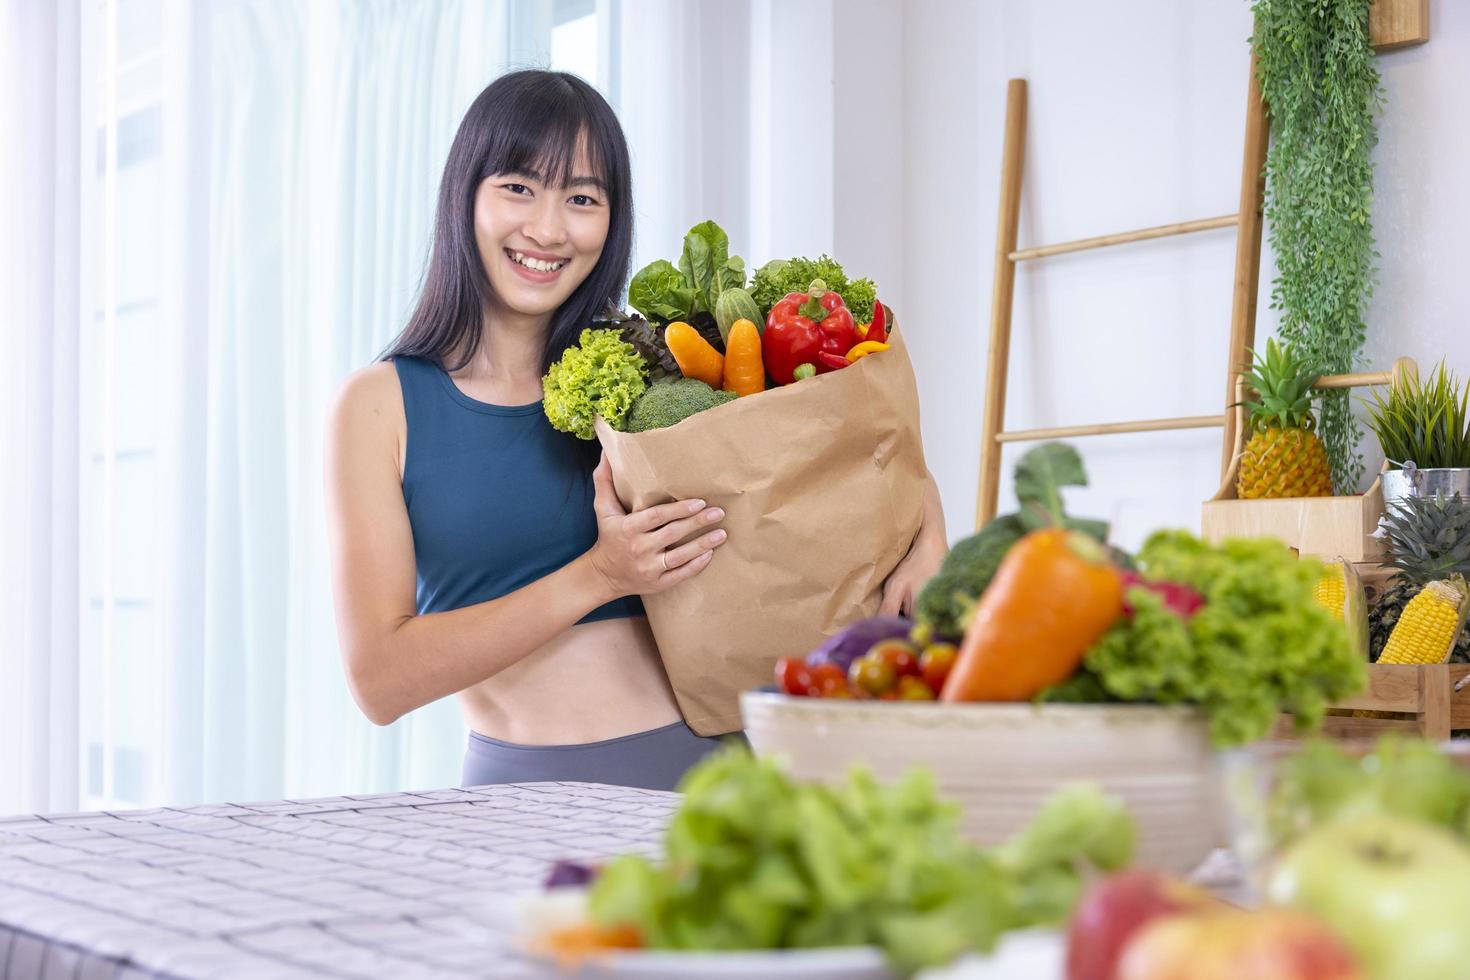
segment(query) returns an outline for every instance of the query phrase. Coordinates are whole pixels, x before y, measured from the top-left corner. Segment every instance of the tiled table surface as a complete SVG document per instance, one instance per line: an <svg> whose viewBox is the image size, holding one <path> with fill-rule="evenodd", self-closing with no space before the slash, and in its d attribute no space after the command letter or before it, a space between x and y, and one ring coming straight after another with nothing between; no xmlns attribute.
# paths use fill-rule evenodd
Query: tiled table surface
<svg viewBox="0 0 1470 980"><path fill-rule="evenodd" d="M492 919L476 911L491 894L537 887L555 859L598 859L631 852L656 854L677 795L593 784L541 783L396 794L131 811L0 818L0 978L73 980L231 977L518 977L538 975L533 965L511 954L508 934L485 928Z"/></svg>

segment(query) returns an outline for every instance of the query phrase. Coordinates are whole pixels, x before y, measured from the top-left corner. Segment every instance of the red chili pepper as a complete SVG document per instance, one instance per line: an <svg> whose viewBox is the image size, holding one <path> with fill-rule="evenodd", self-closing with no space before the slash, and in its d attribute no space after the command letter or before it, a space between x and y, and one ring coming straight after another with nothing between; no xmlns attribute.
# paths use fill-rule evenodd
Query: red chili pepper
<svg viewBox="0 0 1470 980"><path fill-rule="evenodd" d="M860 329L863 341L887 342L887 316L882 303L875 300L874 306L873 319L865 328Z"/></svg>
<svg viewBox="0 0 1470 980"><path fill-rule="evenodd" d="M840 295L826 289L822 280L815 280L808 293L790 293L771 309L762 339L762 354L767 370L775 382L782 385L792 383L796 367L804 363L815 364L820 373L837 369L838 365L823 361L818 355L824 351L842 359L845 367L845 355L859 340L856 326Z"/></svg>
<svg viewBox="0 0 1470 980"><path fill-rule="evenodd" d="M817 355L819 363L831 370L835 370L847 367L850 363L845 356L836 355L826 350L821 350Z"/></svg>

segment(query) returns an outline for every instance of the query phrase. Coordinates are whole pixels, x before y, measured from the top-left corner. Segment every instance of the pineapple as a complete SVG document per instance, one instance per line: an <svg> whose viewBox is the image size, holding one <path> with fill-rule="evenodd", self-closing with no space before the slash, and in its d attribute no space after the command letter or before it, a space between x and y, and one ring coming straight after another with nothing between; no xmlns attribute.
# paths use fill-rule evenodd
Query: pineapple
<svg viewBox="0 0 1470 980"><path fill-rule="evenodd" d="M1399 570L1393 582L1374 603L1370 617L1371 646L1375 660L1380 656L1411 601L1430 583L1455 576L1470 576L1470 502L1456 496L1409 497L1391 505L1382 523L1389 559L1385 564ZM1470 629L1461 629L1451 659L1470 663Z"/></svg>
<svg viewBox="0 0 1470 980"><path fill-rule="evenodd" d="M1268 340L1264 359L1256 354L1252 369L1243 376L1260 400L1244 402L1249 412L1248 426L1253 433L1241 456L1236 495L1242 499L1328 496L1332 494L1331 468L1324 445L1314 431L1316 422L1311 409L1311 390L1320 375L1309 370L1305 360L1290 349Z"/></svg>

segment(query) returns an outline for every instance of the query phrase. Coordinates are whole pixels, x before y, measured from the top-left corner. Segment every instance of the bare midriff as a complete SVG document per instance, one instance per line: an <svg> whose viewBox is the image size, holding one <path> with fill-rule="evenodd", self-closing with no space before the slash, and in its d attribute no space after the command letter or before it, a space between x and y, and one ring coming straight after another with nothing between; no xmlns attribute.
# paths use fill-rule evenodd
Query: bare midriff
<svg viewBox="0 0 1470 980"><path fill-rule="evenodd" d="M576 625L520 661L482 682L459 693L458 697L467 723L473 731L502 741L530 745L580 744L619 737L670 725L681 717L652 633L645 617L626 617Z"/></svg>

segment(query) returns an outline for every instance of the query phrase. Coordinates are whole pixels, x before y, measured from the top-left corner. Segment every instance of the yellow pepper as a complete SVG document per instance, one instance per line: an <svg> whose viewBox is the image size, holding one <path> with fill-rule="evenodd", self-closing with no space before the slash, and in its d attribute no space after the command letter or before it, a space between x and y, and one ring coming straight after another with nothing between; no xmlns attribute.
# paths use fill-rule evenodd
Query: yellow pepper
<svg viewBox="0 0 1470 980"><path fill-rule="evenodd" d="M852 347L846 354L846 359L850 362L854 362L869 354L889 349L889 345L883 342L875 341L865 341Z"/></svg>

